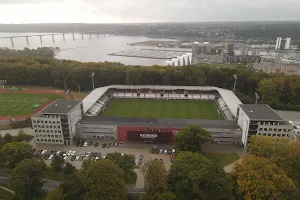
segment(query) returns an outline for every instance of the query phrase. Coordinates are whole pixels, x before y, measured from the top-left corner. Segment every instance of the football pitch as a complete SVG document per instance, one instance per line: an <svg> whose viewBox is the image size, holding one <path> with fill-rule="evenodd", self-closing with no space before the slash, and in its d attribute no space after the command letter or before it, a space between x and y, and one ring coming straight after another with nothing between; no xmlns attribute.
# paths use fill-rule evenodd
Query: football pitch
<svg viewBox="0 0 300 200"><path fill-rule="evenodd" d="M34 113L34 109L31 107L37 104L42 105L52 100L63 99L64 99L64 97L60 95L56 94L44 94L22 93L5 93L0 92L0 116L22 116Z"/></svg>
<svg viewBox="0 0 300 200"><path fill-rule="evenodd" d="M146 99L111 99L108 103L104 111L98 114L102 116L123 117L146 118L168 118L191 119L197 119L218 120L222 120L223 116L218 114L218 108L217 104L213 101L190 100L186 100Z"/></svg>

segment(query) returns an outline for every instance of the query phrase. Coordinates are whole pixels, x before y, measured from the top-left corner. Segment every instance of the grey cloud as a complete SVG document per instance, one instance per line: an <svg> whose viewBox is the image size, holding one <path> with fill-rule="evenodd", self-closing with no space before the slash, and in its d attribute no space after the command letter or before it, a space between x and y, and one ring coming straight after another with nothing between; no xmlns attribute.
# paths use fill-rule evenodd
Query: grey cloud
<svg viewBox="0 0 300 200"><path fill-rule="evenodd" d="M50 0L0 0L0 4L35 4L42 3ZM51 1L58 2L63 2L63 0L53 0Z"/></svg>
<svg viewBox="0 0 300 200"><path fill-rule="evenodd" d="M121 18L125 21L203 21L231 21L254 20L296 20L300 19L300 12L296 9L300 7L300 0L251 0L253 1L246 0L215 0L126 0L82 0L93 7L93 13L99 13L113 16L117 16Z"/></svg>

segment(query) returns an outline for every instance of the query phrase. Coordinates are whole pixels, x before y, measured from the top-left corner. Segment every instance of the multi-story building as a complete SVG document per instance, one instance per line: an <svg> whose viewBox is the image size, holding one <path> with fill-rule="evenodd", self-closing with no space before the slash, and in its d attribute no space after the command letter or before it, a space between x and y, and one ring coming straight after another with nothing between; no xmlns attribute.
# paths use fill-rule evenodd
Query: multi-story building
<svg viewBox="0 0 300 200"><path fill-rule="evenodd" d="M258 49L252 49L252 56L260 56L260 50Z"/></svg>
<svg viewBox="0 0 300 200"><path fill-rule="evenodd" d="M228 44L228 55L233 56L235 55L234 48L234 44Z"/></svg>
<svg viewBox="0 0 300 200"><path fill-rule="evenodd" d="M76 134L76 125L78 121L82 118L83 114L83 106L81 101L73 100L57 100L49 105L33 116L31 118L32 124L32 128L36 134L35 141L36 139L36 143L53 144L65 144L69 145L73 144L73 140Z"/></svg>
<svg viewBox="0 0 300 200"><path fill-rule="evenodd" d="M286 50L290 49L291 38L282 39L281 37L278 37L276 41L275 50Z"/></svg>
<svg viewBox="0 0 300 200"><path fill-rule="evenodd" d="M251 136L256 135L276 137L280 137L293 138L293 132L294 126L289 123L280 117L269 105L265 104L244 104L239 106L237 112L237 118L238 124L242 131L242 144L246 150Z"/></svg>
<svg viewBox="0 0 300 200"><path fill-rule="evenodd" d="M241 50L241 55L246 55L247 56L249 52L249 47L247 46L243 46Z"/></svg>
<svg viewBox="0 0 300 200"><path fill-rule="evenodd" d="M269 74L274 73L283 73L286 75L296 75L300 76L300 64L292 64L274 63L254 63L253 68L254 69L258 71L262 71Z"/></svg>

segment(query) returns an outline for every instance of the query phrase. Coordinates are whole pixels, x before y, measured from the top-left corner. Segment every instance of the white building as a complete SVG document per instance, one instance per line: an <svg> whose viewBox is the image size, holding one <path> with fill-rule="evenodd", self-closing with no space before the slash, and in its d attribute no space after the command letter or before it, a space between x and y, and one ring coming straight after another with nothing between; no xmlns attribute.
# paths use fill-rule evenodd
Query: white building
<svg viewBox="0 0 300 200"><path fill-rule="evenodd" d="M36 114L31 118L32 124L32 128L36 134L36 138L35 136L36 143L53 144L65 144L69 145L73 144L73 139L76 134L76 125L78 121L82 118L83 114L83 106L81 101L73 100L57 100Z"/></svg>
<svg viewBox="0 0 300 200"><path fill-rule="evenodd" d="M247 149L250 137L253 135L269 136L274 137L280 137L293 138L293 126L281 118L269 105L265 104L244 104L239 106L237 112L238 125L239 125L242 131L242 143L245 149Z"/></svg>
<svg viewBox="0 0 300 200"><path fill-rule="evenodd" d="M276 41L275 50L286 50L290 49L291 38L282 39L281 37L278 37Z"/></svg>

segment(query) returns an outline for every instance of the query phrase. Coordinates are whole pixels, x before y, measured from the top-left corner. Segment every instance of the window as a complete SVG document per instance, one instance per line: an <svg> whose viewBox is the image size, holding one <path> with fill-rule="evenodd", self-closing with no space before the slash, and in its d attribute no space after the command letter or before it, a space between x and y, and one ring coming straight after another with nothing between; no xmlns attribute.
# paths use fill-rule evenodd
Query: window
<svg viewBox="0 0 300 200"><path fill-rule="evenodd" d="M49 126L47 125L44 127L49 128Z"/></svg>
<svg viewBox="0 0 300 200"><path fill-rule="evenodd" d="M36 123L36 121L34 120L31 122Z"/></svg>
<svg viewBox="0 0 300 200"><path fill-rule="evenodd" d="M43 133L45 133L45 130L42 130Z"/></svg>
<svg viewBox="0 0 300 200"><path fill-rule="evenodd" d="M56 129L54 132L55 133L57 133Z"/></svg>
<svg viewBox="0 0 300 200"><path fill-rule="evenodd" d="M262 131L264 129L260 128L259 127L259 131Z"/></svg>
<svg viewBox="0 0 300 200"><path fill-rule="evenodd" d="M40 141L38 138L37 141Z"/></svg>
<svg viewBox="0 0 300 200"><path fill-rule="evenodd" d="M35 132L38 132L38 130L35 130Z"/></svg>
<svg viewBox="0 0 300 200"><path fill-rule="evenodd" d="M59 142L57 139L56 142Z"/></svg>
<svg viewBox="0 0 300 200"><path fill-rule="evenodd" d="M41 123L44 123L43 119L42 121L41 119Z"/></svg>
<svg viewBox="0 0 300 200"><path fill-rule="evenodd" d="M38 125L34 125L34 128L38 127L36 126Z"/></svg>
<svg viewBox="0 0 300 200"><path fill-rule="evenodd" d="M60 127L62 126L57 126L58 129L62 128Z"/></svg>
<svg viewBox="0 0 300 200"><path fill-rule="evenodd" d="M274 137L276 137L276 134L271 135Z"/></svg>
<svg viewBox="0 0 300 200"><path fill-rule="evenodd" d="M61 131L58 131L58 133L61 133Z"/></svg>
<svg viewBox="0 0 300 200"><path fill-rule="evenodd" d="M277 132L277 128L274 128L274 131Z"/></svg>
<svg viewBox="0 0 300 200"><path fill-rule="evenodd" d="M53 126L53 128L56 128L56 126Z"/></svg>
<svg viewBox="0 0 300 200"><path fill-rule="evenodd" d="M283 129L284 132L287 132L287 129Z"/></svg>
<svg viewBox="0 0 300 200"><path fill-rule="evenodd" d="M53 140L52 138L52 142L55 142L54 138Z"/></svg>
<svg viewBox="0 0 300 200"><path fill-rule="evenodd" d="M61 142L62 142L62 140L58 140Z"/></svg>
<svg viewBox="0 0 300 200"><path fill-rule="evenodd" d="M53 130L49 131L52 133L53 133Z"/></svg>
<svg viewBox="0 0 300 200"><path fill-rule="evenodd" d="M271 136L271 134L268 134L268 136Z"/></svg>
<svg viewBox="0 0 300 200"><path fill-rule="evenodd" d="M281 132L282 130L283 129L278 129L278 132Z"/></svg>
<svg viewBox="0 0 300 200"><path fill-rule="evenodd" d="M264 131L267 131L267 128L264 128Z"/></svg>
<svg viewBox="0 0 300 200"><path fill-rule="evenodd" d="M282 134L282 137L286 137L286 134Z"/></svg>
<svg viewBox="0 0 300 200"><path fill-rule="evenodd" d="M40 129L39 132L42 132Z"/></svg>
<svg viewBox="0 0 300 200"><path fill-rule="evenodd" d="M45 139L41 139L41 142L45 141L43 140Z"/></svg>
<svg viewBox="0 0 300 200"><path fill-rule="evenodd" d="M272 128L269 128L268 131L272 131Z"/></svg>
<svg viewBox="0 0 300 200"><path fill-rule="evenodd" d="M55 135L56 138L58 138L58 135Z"/></svg>
<svg viewBox="0 0 300 200"><path fill-rule="evenodd" d="M47 137L50 137L50 135L47 135Z"/></svg>
<svg viewBox="0 0 300 200"><path fill-rule="evenodd" d="M47 133L49 133L49 130L47 130Z"/></svg>
<svg viewBox="0 0 300 200"><path fill-rule="evenodd" d="M51 128L52 128L52 126L48 126Z"/></svg>

